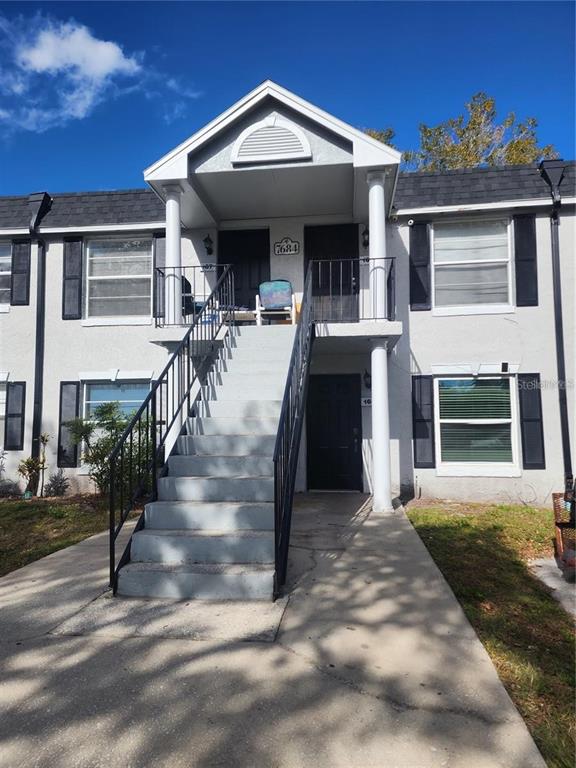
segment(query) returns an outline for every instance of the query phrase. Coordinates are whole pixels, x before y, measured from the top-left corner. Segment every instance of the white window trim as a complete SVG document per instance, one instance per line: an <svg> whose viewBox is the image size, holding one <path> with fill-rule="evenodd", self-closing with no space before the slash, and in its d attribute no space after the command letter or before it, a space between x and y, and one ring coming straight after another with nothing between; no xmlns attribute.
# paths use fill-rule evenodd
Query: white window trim
<svg viewBox="0 0 576 768"><path fill-rule="evenodd" d="M448 375L434 376L434 425L436 464L436 475L447 477L518 477L522 475L520 464L519 447L520 443L519 434L519 413L517 381L516 376L503 374L477 377L468 375ZM445 379L453 379L460 378L467 380L478 378L487 379L509 379L510 387L511 419L473 419L474 424L483 424L511 423L512 462L443 462L441 458L441 450L439 388L439 381ZM462 423L466 420L442 420L442 422L451 421Z"/></svg>
<svg viewBox="0 0 576 768"><path fill-rule="evenodd" d="M154 272L153 265L153 240L148 235L142 236L135 232L132 238L124 235L92 238L86 240L84 261L83 298L83 317L80 324L87 327L119 325L151 325L153 320L153 276ZM132 277L136 279L150 279L150 313L145 315L126 315L95 317L91 317L88 310L89 304L89 280L111 280L122 279L122 277ZM124 242L128 239L145 239L150 241L151 270L149 275L140 274L120 276L89 277L90 244L94 241Z"/></svg>
<svg viewBox="0 0 576 768"><path fill-rule="evenodd" d="M509 216L495 216L488 218L449 218L436 223L441 224L476 222L487 223L493 221L505 221L507 225L508 249L508 258L507 262L499 260L489 260L475 261L474 264L491 263L506 263L508 278L508 302L503 304L479 304L447 306L436 306L435 287L435 269L436 265L435 256L434 222L430 224L431 280L431 299L432 315L437 316L459 316L485 314L512 314L516 312L514 292L515 275L514 270L513 235L513 219ZM441 262L441 265L466 263L470 262Z"/></svg>
<svg viewBox="0 0 576 768"><path fill-rule="evenodd" d="M7 301L0 300L0 313L6 313L10 312L10 294ZM7 243L10 247L10 255L7 256L11 261L12 248L12 242L4 242L1 244L6 245ZM11 275L11 262L10 263L10 269L8 272L4 272L1 274L7 274Z"/></svg>

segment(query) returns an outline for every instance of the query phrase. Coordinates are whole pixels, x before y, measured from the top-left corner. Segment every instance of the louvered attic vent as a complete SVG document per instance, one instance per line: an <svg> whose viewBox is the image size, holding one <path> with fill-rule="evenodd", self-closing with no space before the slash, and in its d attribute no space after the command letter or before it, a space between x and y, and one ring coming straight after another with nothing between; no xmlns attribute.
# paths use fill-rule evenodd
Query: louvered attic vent
<svg viewBox="0 0 576 768"><path fill-rule="evenodd" d="M311 151L309 143L302 130L292 124L272 116L245 129L235 142L232 152L232 160L234 164L275 162L311 159Z"/></svg>

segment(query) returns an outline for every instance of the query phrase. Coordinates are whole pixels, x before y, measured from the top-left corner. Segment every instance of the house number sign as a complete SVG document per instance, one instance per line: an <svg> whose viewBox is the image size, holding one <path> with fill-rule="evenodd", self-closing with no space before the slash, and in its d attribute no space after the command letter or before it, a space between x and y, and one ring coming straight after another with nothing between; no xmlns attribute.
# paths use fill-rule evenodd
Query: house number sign
<svg viewBox="0 0 576 768"><path fill-rule="evenodd" d="M274 243L274 255L298 255L300 252L300 242L293 240L288 237L286 237L278 242Z"/></svg>

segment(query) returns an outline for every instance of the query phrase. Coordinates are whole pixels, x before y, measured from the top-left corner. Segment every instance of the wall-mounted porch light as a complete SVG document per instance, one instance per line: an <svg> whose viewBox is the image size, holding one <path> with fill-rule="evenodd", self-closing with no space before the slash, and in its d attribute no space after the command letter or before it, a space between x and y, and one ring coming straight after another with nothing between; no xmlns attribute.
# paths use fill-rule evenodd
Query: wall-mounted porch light
<svg viewBox="0 0 576 768"><path fill-rule="evenodd" d="M210 256L213 254L213 241L209 234L203 239L203 242L206 252L207 255Z"/></svg>
<svg viewBox="0 0 576 768"><path fill-rule="evenodd" d="M366 368L363 375L363 380L364 386L366 389L371 390L372 378L370 373Z"/></svg>
<svg viewBox="0 0 576 768"><path fill-rule="evenodd" d="M361 235L362 239L362 246L364 249L368 249L369 245L369 230L367 226L365 226L363 230Z"/></svg>

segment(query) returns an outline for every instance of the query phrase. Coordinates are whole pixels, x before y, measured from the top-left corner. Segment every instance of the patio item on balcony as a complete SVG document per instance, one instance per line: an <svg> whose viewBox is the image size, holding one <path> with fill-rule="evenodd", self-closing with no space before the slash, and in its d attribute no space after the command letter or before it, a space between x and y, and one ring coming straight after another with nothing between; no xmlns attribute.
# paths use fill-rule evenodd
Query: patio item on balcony
<svg viewBox="0 0 576 768"><path fill-rule="evenodd" d="M564 492L552 493L555 524L555 544L556 556L562 568L573 574L576 570L576 530L574 518L570 513L570 508L571 502L566 500Z"/></svg>
<svg viewBox="0 0 576 768"><path fill-rule="evenodd" d="M280 280L267 281L260 284L258 293L256 296L256 308L254 313L257 325L262 325L263 318L286 318L294 325L296 322L296 307L295 298L291 284L288 280L278 279Z"/></svg>

